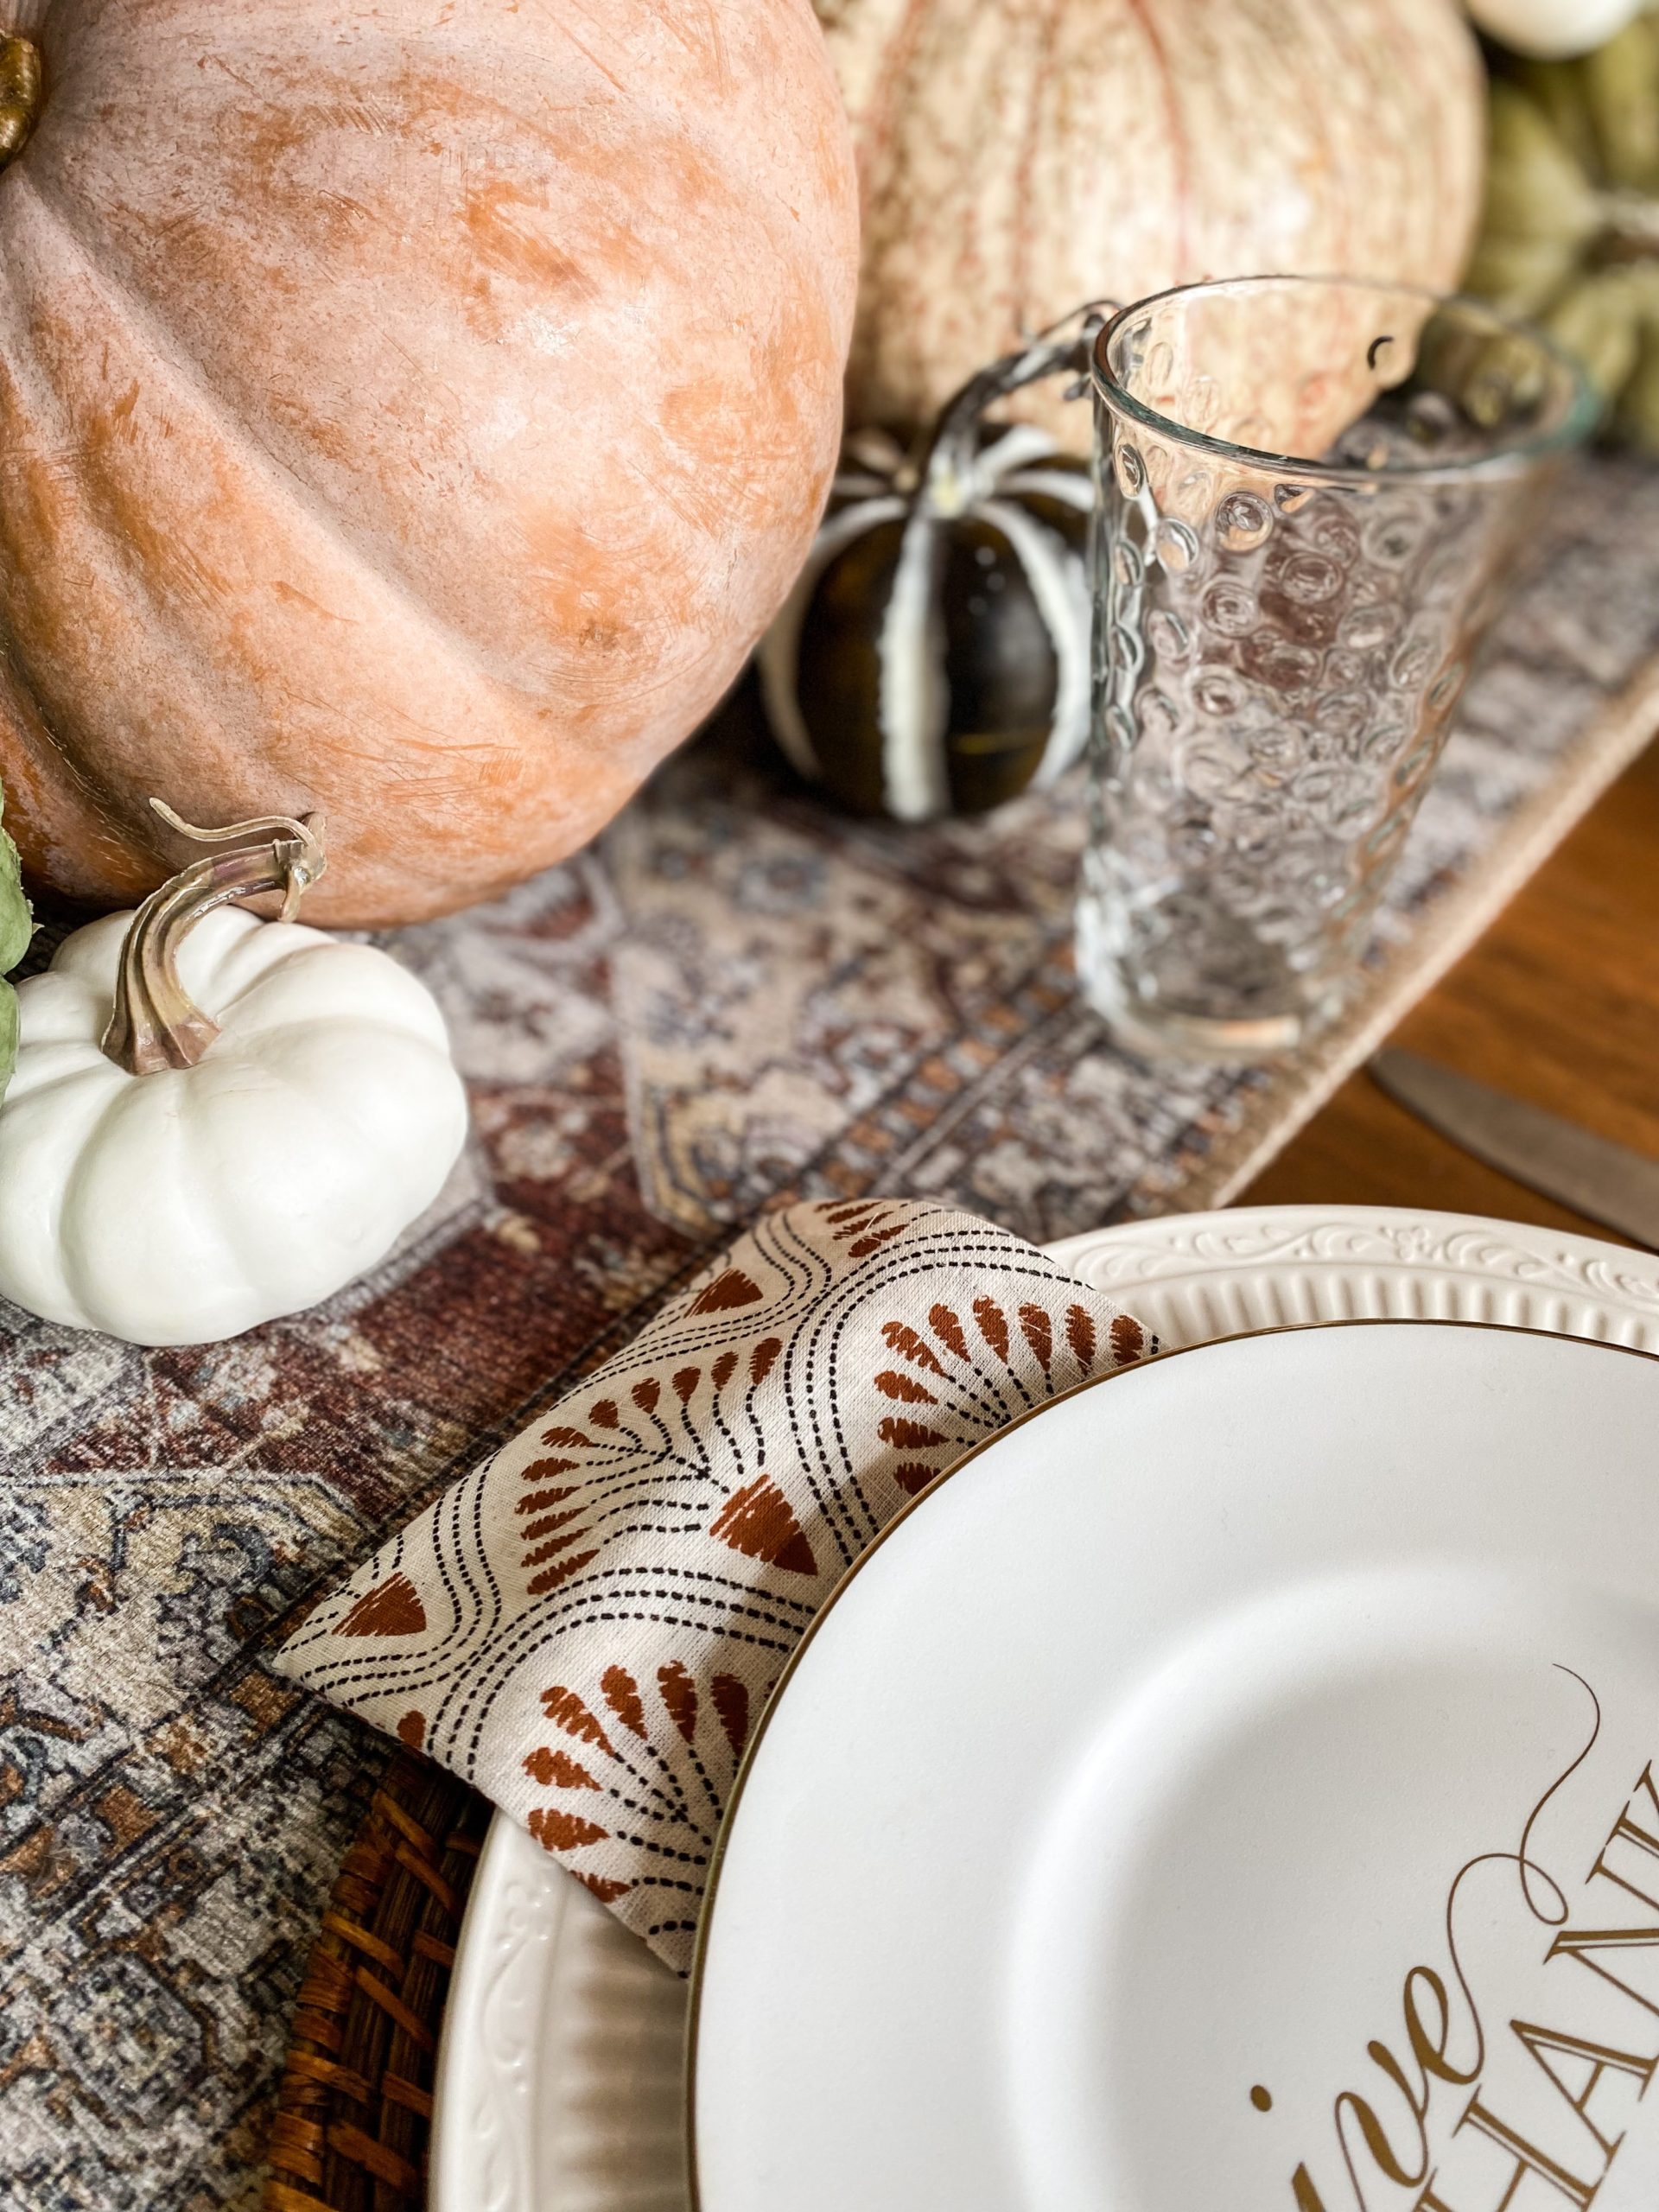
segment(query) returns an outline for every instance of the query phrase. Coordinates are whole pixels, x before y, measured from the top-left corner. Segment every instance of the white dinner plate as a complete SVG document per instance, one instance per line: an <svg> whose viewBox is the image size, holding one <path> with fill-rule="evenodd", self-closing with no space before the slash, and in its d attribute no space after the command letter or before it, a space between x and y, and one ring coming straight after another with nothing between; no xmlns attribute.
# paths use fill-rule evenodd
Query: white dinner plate
<svg viewBox="0 0 1659 2212"><path fill-rule="evenodd" d="M1658 2186L1659 1945L1659 1358L1507 1328L1359 1321L1207 1344L1094 1380L1028 1414L958 1463L861 1555L807 1633L762 1721L722 1827L691 2003L694 2194L705 2212L1275 2212L1425 2204L1460 2212L1542 2201L1651 2209Z"/></svg>
<svg viewBox="0 0 1659 2212"><path fill-rule="evenodd" d="M685 2212L681 2152L684 1987L518 1827L498 1815L488 1835L462 1927L439 2056L429 2188L431 2212ZM1170 1346L1268 1327L1367 1314L1501 1322L1659 1350L1659 1261L1649 1255L1535 1228L1461 1217L1372 1209L1281 1208L1165 1217L1089 1233L1052 1249L1081 1274L1120 1299Z"/></svg>

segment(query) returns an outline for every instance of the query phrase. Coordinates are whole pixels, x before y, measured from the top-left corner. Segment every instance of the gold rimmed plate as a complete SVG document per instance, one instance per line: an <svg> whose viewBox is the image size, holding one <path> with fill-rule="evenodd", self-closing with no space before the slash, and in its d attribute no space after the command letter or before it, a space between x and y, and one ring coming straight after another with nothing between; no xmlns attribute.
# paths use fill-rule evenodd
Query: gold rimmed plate
<svg viewBox="0 0 1659 2212"><path fill-rule="evenodd" d="M800 1649L751 1755L728 1818L694 1989L690 2095L696 2194L703 2211L1187 2212L1211 2204L1305 2212L1566 2202L1605 2209L1658 2202L1659 1922L1659 1363L1644 1354L1507 1328L1360 1322L1240 1338L1154 1361L1056 1400L944 1478L861 1560Z"/></svg>
<svg viewBox="0 0 1659 2212"><path fill-rule="evenodd" d="M470 1898L444 2018L429 2181L432 2212L684 2212L682 2093L686 1988L512 1821L496 1816ZM1128 1224L1068 1240L1055 1254L1135 1313L1170 1346L1279 1325L1357 1316L1492 1320L1659 1350L1659 1265L1650 1255L1532 1226L1417 1211L1326 1207L1232 1210Z"/></svg>

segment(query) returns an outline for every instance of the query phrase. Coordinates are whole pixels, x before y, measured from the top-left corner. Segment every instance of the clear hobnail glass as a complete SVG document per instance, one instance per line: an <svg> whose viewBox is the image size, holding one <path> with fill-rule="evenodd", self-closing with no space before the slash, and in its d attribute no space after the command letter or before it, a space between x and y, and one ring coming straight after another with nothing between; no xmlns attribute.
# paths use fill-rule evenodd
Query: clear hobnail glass
<svg viewBox="0 0 1659 2212"><path fill-rule="evenodd" d="M1335 1012L1363 949L1376 903L1438 756L1503 567L1525 535L1550 463L1591 427L1594 407L1579 371L1545 340L1475 302L1344 279L1268 277L1186 287L1131 306L1106 324L1094 347L1096 501L1091 563L1094 613L1090 831L1079 897L1077 957L1086 994L1135 1050L1241 1061L1295 1047Z"/></svg>

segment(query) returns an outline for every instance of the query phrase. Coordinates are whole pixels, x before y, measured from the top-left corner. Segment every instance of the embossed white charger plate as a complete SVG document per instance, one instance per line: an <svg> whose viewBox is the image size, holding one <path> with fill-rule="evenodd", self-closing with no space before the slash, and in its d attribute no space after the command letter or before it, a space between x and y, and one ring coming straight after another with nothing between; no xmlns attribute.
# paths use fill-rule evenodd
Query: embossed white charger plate
<svg viewBox="0 0 1659 2212"><path fill-rule="evenodd" d="M702 1924L690 2023L693 2196L704 2212L1176 2212L1393 2206L1495 2209L1540 2187L1577 2206L1651 2206L1659 2158L1659 1357L1602 1344L1482 1325L1354 1320L1190 1346L1087 1382L1025 1415L957 1464L862 1553L811 1625L767 1708L728 1808Z"/></svg>
<svg viewBox="0 0 1659 2212"><path fill-rule="evenodd" d="M440 2051L430 2175L431 2212L683 2212L682 2097L686 1989L518 1827L498 1816L490 1831L463 1924ZM1659 1258L1611 1245L1522 1225L1448 1215L1376 1209L1283 1208L1173 1217L1084 1234L1052 1249L1083 1276L1113 1293L1172 1347L1268 1327L1366 1315L1491 1321L1659 1350Z"/></svg>

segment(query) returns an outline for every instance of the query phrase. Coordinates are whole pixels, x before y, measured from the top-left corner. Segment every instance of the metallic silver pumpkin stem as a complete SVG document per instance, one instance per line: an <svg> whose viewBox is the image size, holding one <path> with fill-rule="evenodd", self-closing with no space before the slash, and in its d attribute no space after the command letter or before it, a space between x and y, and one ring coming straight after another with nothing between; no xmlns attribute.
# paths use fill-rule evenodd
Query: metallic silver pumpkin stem
<svg viewBox="0 0 1659 2212"><path fill-rule="evenodd" d="M176 947L203 915L218 906L278 890L283 894L279 919L292 920L304 890L324 873L323 819L319 816L261 817L217 830L203 830L187 823L165 803L152 798L150 806L180 834L204 844L237 843L237 849L196 861L152 893L137 913L123 944L113 1011L100 1043L104 1052L130 1075L197 1065L220 1031L218 1024L190 999L177 973Z"/></svg>

